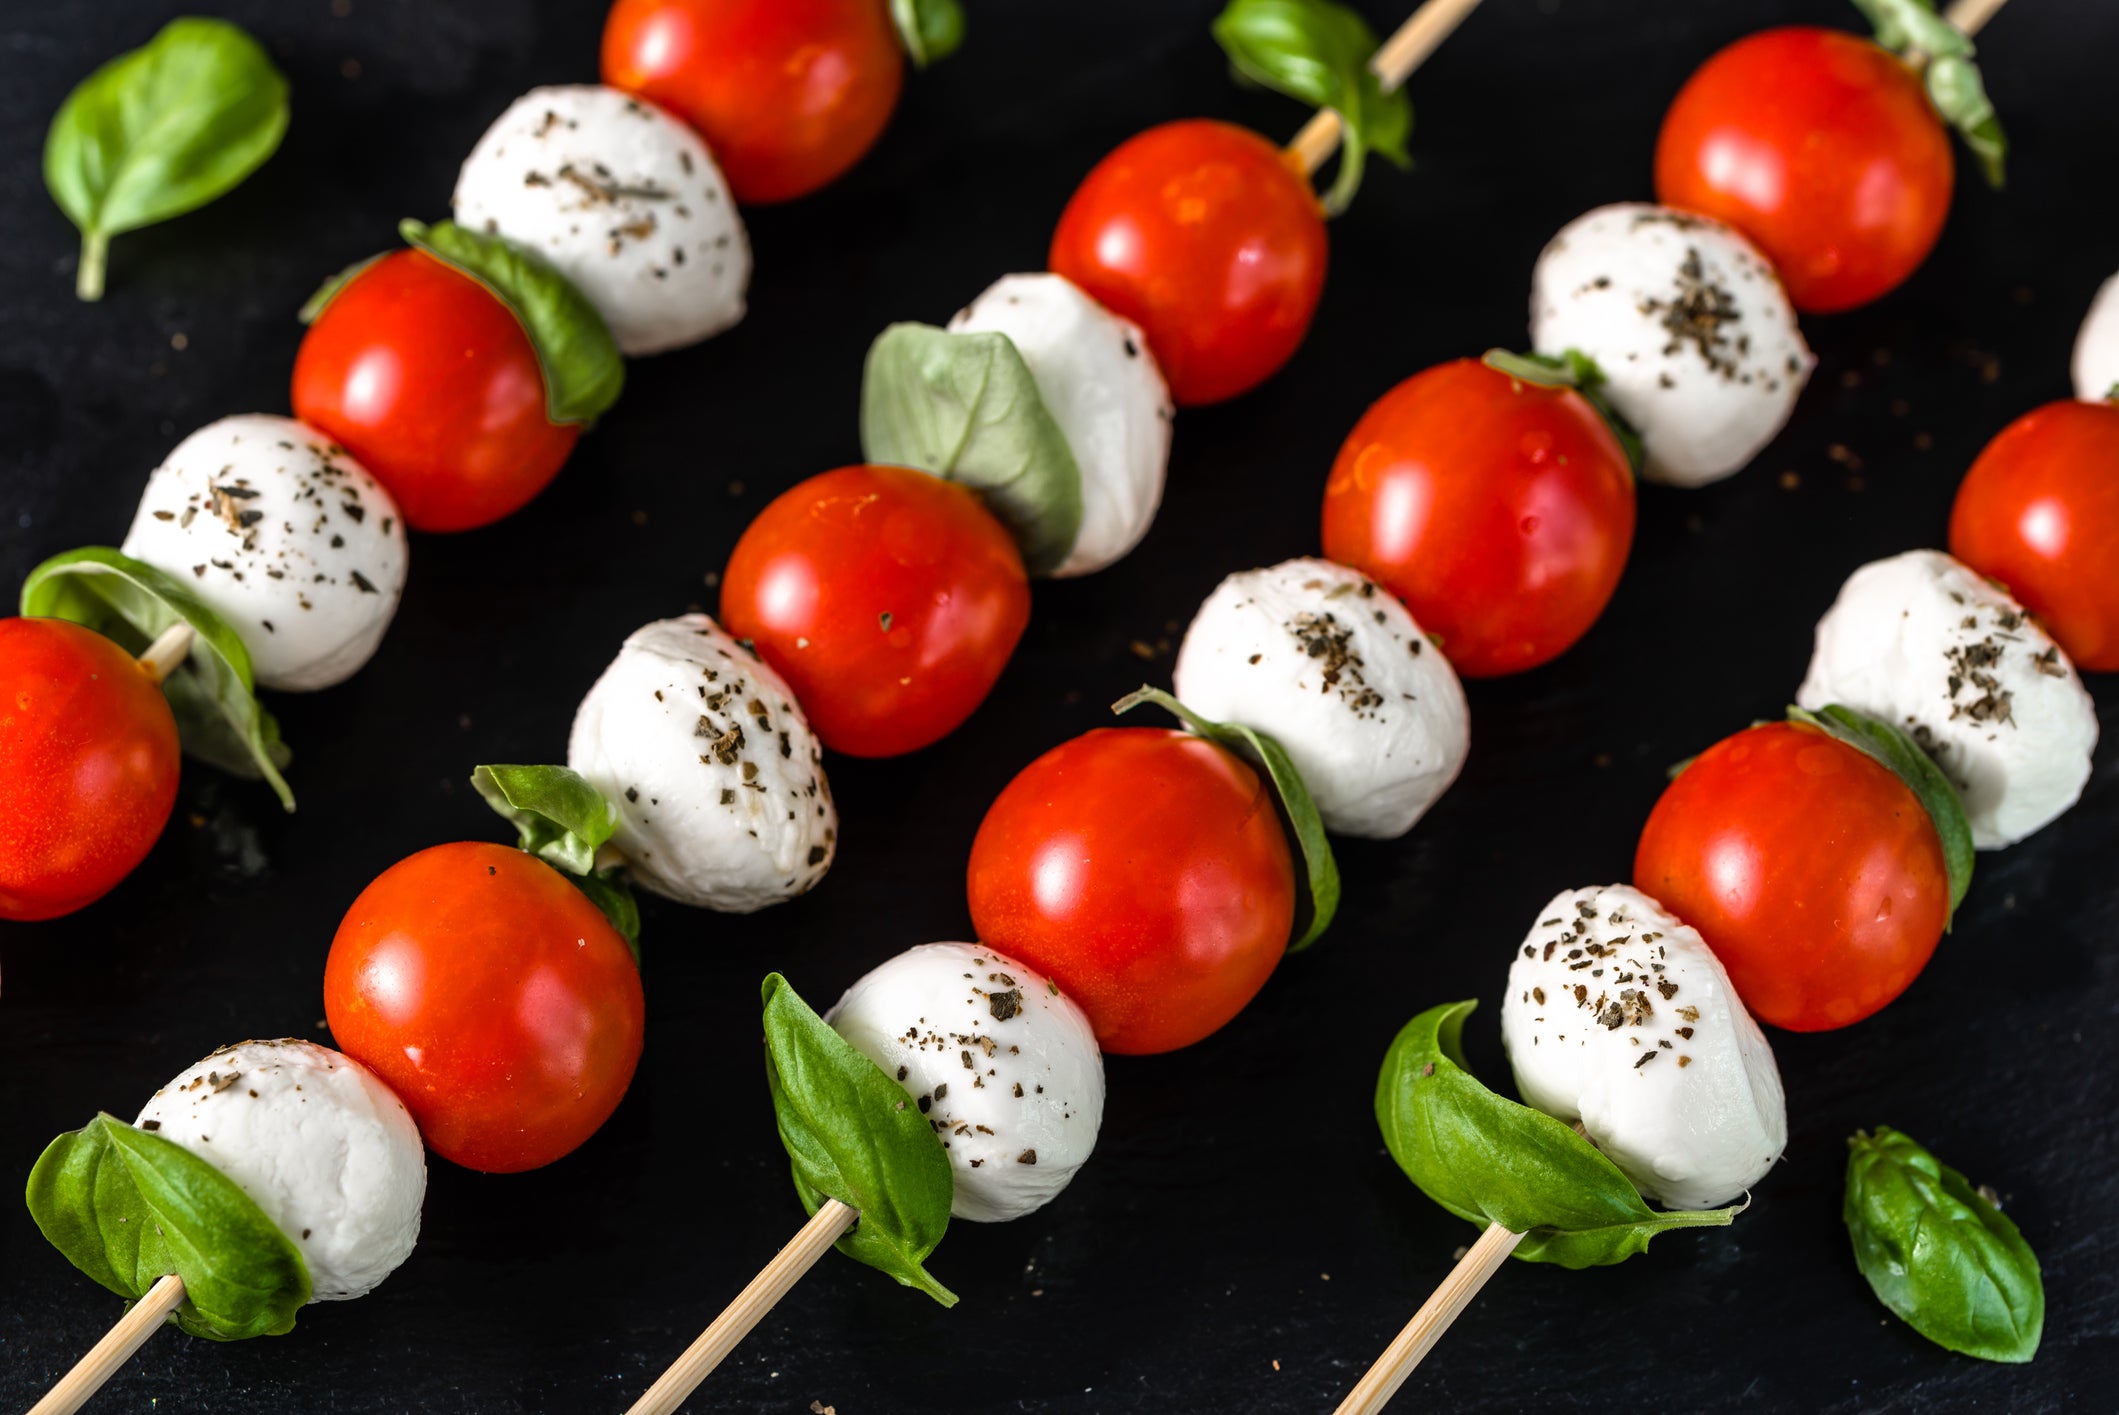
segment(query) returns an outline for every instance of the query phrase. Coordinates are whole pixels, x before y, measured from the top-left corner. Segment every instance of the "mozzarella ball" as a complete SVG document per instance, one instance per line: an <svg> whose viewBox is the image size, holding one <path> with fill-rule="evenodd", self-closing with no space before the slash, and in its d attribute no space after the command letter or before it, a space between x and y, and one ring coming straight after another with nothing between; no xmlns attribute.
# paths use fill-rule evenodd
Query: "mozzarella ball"
<svg viewBox="0 0 2119 1415"><path fill-rule="evenodd" d="M2099 727L2093 701L2064 653L2027 612L2002 589L1943 552L1918 549L1856 569L1817 626L1813 656L1796 701L1812 711L1837 703L1891 723L1908 733L1956 784L1978 848L2000 848L2024 839L2075 803L2089 777Z"/></svg>
<svg viewBox="0 0 2119 1415"><path fill-rule="evenodd" d="M1787 1125L1782 1087L1771 1047L1737 996L1725 971L1698 933L1637 889L1617 884L1563 892L1548 904L1516 955L1502 1011L1503 1039L1524 1103L1580 1128L1646 1196L1673 1208L1710 1208L1732 1201L1768 1172L1786 1147Z"/></svg>
<svg viewBox="0 0 2119 1415"><path fill-rule="evenodd" d="M734 325L743 318L751 258L747 237L726 182L703 142L689 127L656 105L606 86L571 85L535 88L512 104L489 128L462 166L451 204L457 224L499 235L537 253L563 273L600 312L623 353L639 357L695 343Z"/></svg>
<svg viewBox="0 0 2119 1415"><path fill-rule="evenodd" d="M399 605L407 574L407 542L403 521L390 494L348 454L317 430L292 418L242 414L221 419L189 435L152 473L121 551L180 580L227 622L248 649L259 686L299 692L330 687L353 675L372 657Z"/></svg>
<svg viewBox="0 0 2119 1415"><path fill-rule="evenodd" d="M245 1041L216 1051L180 1074L152 1096L134 1123L206 1159L242 1189L301 1252L312 1280L312 1301L353 1299L372 1291L411 1254L418 1237L426 1177L424 1150L416 1125L398 1097L368 1069L341 1053L305 1040Z"/></svg>
<svg viewBox="0 0 2119 1415"><path fill-rule="evenodd" d="M1469 751L1468 707L1461 684L1444 655L1434 649L1401 602L1358 572L1322 559L1298 559L1226 577L1203 604L1186 632L1173 673L1176 697L1209 720L1239 723L1274 737L1292 758L1329 831L1388 839L1405 834L1455 780Z"/></svg>
<svg viewBox="0 0 2119 1415"><path fill-rule="evenodd" d="M1594 209L1562 229L1546 246L1533 271L1530 336L1537 352L1557 355L1574 348L1596 360L1608 381L1605 394L1642 437L1646 454L1644 478L1687 488L1713 482L1744 468L1784 426L1815 363L1778 276L1762 254L1734 230L1710 219L1648 204L1624 203Z"/></svg>
<svg viewBox="0 0 2119 1415"><path fill-rule="evenodd" d="M1054 274L1005 275L950 321L952 332L1000 332L1016 346L1075 457L1082 478L1083 518L1077 542L1054 576L1076 576L1102 569L1128 554L1149 530L1162 499L1174 414L1167 386L1138 326L1109 311L1065 278Z"/></svg>
<svg viewBox="0 0 2119 1415"><path fill-rule="evenodd" d="M793 695L779 675L707 616L695 614L645 625L626 639L618 655L584 698L572 726L567 762L617 807L619 822L613 839L638 884L677 902L734 913L750 913L809 891L828 872L835 849L837 816L822 765L822 751Z"/></svg>
<svg viewBox="0 0 2119 1415"><path fill-rule="evenodd" d="M2086 401L2104 401L2119 388L2119 275L2114 275L2100 287L2081 326L2073 351L2072 370L2076 397Z"/></svg>
<svg viewBox="0 0 2119 1415"><path fill-rule="evenodd" d="M1104 1109L1104 1073L1092 1026L1082 1010L1037 972L979 945L951 942L917 946L885 962L853 984L825 1018L848 1042L901 1083L945 1145L954 1176L953 1216L977 1222L1000 1222L1024 1216L1054 1199L1093 1152Z"/></svg>

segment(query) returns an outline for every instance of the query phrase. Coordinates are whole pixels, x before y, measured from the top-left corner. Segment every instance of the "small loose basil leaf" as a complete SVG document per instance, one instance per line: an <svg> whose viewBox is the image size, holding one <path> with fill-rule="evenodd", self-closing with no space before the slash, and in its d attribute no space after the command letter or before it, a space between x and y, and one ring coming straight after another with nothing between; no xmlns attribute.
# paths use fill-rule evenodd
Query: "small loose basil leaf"
<svg viewBox="0 0 2119 1415"><path fill-rule="evenodd" d="M1976 858L1971 830L1958 792L1938 765L1907 734L1891 724L1835 703L1815 713L1790 705L1787 720L1817 728L1881 763L1902 781L1917 798L1933 823L1942 844L1949 884L1951 920L1968 890Z"/></svg>
<svg viewBox="0 0 2119 1415"><path fill-rule="evenodd" d="M536 352L545 385L548 420L556 424L590 423L615 403L624 385L624 359L600 312L565 276L538 256L495 235L472 231L447 221L428 225L408 218L400 222L399 231L406 242L479 282L514 313Z"/></svg>
<svg viewBox="0 0 2119 1415"><path fill-rule="evenodd" d="M305 325L313 323L330 303L371 266L382 258L382 252L350 264L326 279L304 303L296 314L299 322Z"/></svg>
<svg viewBox="0 0 2119 1415"><path fill-rule="evenodd" d="M999 332L955 333L924 324L902 323L889 326L871 346L864 367L860 420L864 455L869 462L922 470L973 489L1015 538L1030 574L1048 574L1063 564L1079 536L1083 512L1081 472L1065 435L1046 406L1034 378L1013 342Z"/></svg>
<svg viewBox="0 0 2119 1415"><path fill-rule="evenodd" d="M2038 1260L2014 1224L1955 1171L1901 1132L1881 1127L1851 1137L1843 1215L1860 1269L1881 1301L1923 1336L1947 1349L1992 1361L2017 1363L2031 1361L2040 1343L2046 1305Z"/></svg>
<svg viewBox="0 0 2119 1415"><path fill-rule="evenodd" d="M1980 161L1986 179L1995 189L2004 185L2006 141L1976 66L1971 61L1977 49L1971 38L1937 12L1935 0L1851 0L1857 9L1871 22L1876 43L1921 70L1928 95L1938 114L1955 128Z"/></svg>
<svg viewBox="0 0 2119 1415"><path fill-rule="evenodd" d="M1435 1203L1482 1228L1494 1223L1525 1236L1515 1256L1571 1268L1613 1264L1645 1250L1653 1236L1677 1228L1728 1225L1743 1206L1697 1211L1651 1210L1621 1171L1569 1125L1488 1091L1466 1068L1461 1049L1461 1025L1478 1004L1469 1000L1430 1008L1403 1027L1386 1054L1375 1094L1375 1111L1388 1149L1406 1175Z"/></svg>
<svg viewBox="0 0 2119 1415"><path fill-rule="evenodd" d="M923 68L950 56L962 45L966 19L957 0L890 0L890 12L906 53L917 67Z"/></svg>
<svg viewBox="0 0 2119 1415"><path fill-rule="evenodd" d="M947 1308L959 1300L922 1266L946 1232L954 1190L950 1162L934 1130L895 1081L822 1021L777 972L762 983L767 1070L779 1135L790 1157L796 1189L806 1210L813 1215L828 1197L857 1210L859 1220L836 1245L845 1254L926 1293Z"/></svg>
<svg viewBox="0 0 2119 1415"><path fill-rule="evenodd" d="M1264 768L1275 791L1282 822L1300 849L1305 867L1305 913L1299 913L1288 952L1304 951L1324 932L1334 917L1341 893L1341 880L1321 817L1306 786L1285 749L1272 736L1241 724L1213 722L1199 716L1166 691L1145 686L1113 705L1113 713L1122 714L1142 704L1154 704L1177 716L1191 731Z"/></svg>
<svg viewBox="0 0 2119 1415"><path fill-rule="evenodd" d="M76 290L83 301L102 297L109 238L195 210L236 186L276 151L288 124L288 84L261 47L242 29L223 21L188 16L171 21L148 44L105 63L69 93L47 133L43 156L44 179L52 197L83 235Z"/></svg>
<svg viewBox="0 0 2119 1415"><path fill-rule="evenodd" d="M1641 434L1618 410L1606 393L1607 377L1593 358L1573 347L1556 356L1537 353L1517 353L1497 348L1488 350L1481 360L1490 368L1520 382L1541 386L1571 388L1586 400L1607 425L1625 453L1630 468L1637 476L1645 463L1645 445Z"/></svg>
<svg viewBox="0 0 2119 1415"><path fill-rule="evenodd" d="M184 1280L185 1296L172 1319L191 1335L224 1341L287 1333L311 1294L311 1278L298 1248L236 1184L208 1162L179 1145L103 1113L79 1131L62 1134L47 1147L29 1174L25 1198L34 1222L56 1249L85 1274L122 1297L137 1301L162 1277L175 1273Z"/></svg>
<svg viewBox="0 0 2119 1415"><path fill-rule="evenodd" d="M1361 184L1367 152L1376 152L1403 168L1411 163L1406 145L1412 128L1411 102L1402 91L1385 92L1369 64L1378 46L1376 36L1357 12L1331 0L1232 0L1212 24L1212 33L1241 79L1337 113L1343 128L1341 162L1337 178L1322 204L1329 215L1344 212Z"/></svg>
<svg viewBox="0 0 2119 1415"><path fill-rule="evenodd" d="M291 759L274 718L257 703L250 655L236 632L187 587L161 570L106 547L89 547L62 553L37 566L24 582L19 603L22 615L62 618L97 630L137 655L173 623L188 623L196 634L188 660L163 680L186 753L235 775L268 781L286 811L294 811L295 799L281 772Z"/></svg>
<svg viewBox="0 0 2119 1415"><path fill-rule="evenodd" d="M594 875L597 851L608 841L618 825L618 809L582 776L566 767L543 765L481 765L475 768L470 782L489 806L518 829L520 847L573 876Z"/></svg>
<svg viewBox="0 0 2119 1415"><path fill-rule="evenodd" d="M571 882L596 905L629 947L637 967L642 963L639 944L640 916L637 902L619 870L614 869L583 875L568 875Z"/></svg>

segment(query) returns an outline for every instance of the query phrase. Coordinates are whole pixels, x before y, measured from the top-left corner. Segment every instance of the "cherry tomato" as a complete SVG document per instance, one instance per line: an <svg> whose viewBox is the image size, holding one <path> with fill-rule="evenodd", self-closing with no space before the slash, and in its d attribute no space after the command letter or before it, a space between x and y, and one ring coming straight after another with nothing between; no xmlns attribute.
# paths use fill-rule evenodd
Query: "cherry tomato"
<svg viewBox="0 0 2119 1415"><path fill-rule="evenodd" d="M1655 156L1655 183L1661 203L1714 216L1744 233L1772 259L1797 309L1830 313L1861 305L1897 287L1922 263L1941 233L1955 180L1950 139L1911 66L1868 40L1837 30L1789 26L1754 34L1714 54L1686 83L1665 117Z"/></svg>
<svg viewBox="0 0 2119 1415"><path fill-rule="evenodd" d="M853 756L878 757L907 753L941 738L965 720L991 690L1028 622L1030 596L1020 553L1008 533L968 489L920 472L886 466L851 466L810 478L775 499L741 536L721 584L721 621L733 635L750 640L764 660L786 679L825 746Z"/></svg>
<svg viewBox="0 0 2119 1415"><path fill-rule="evenodd" d="M2119 404L2060 401L2035 410L2016 420L1986 447L1959 487L1951 519L1949 541L1952 554L1981 573L2002 583L2035 614L2081 671L2119 671Z"/></svg>
<svg viewBox="0 0 2119 1415"><path fill-rule="evenodd" d="M403 250L379 258L342 289L311 325L299 348L293 375L292 402L295 413L343 446L390 490L409 526L426 531L463 531L493 522L526 505L556 474L578 439L579 426L548 421L545 384L535 349L513 312L475 280L421 251Z"/></svg>
<svg viewBox="0 0 2119 1415"><path fill-rule="evenodd" d="M1604 610L1624 567L1635 525L1635 488L1624 450L1600 415L1574 390L1524 384L1471 358L1431 367L1397 386L1370 408L1344 443L1328 479L1322 512L1325 556L1361 570L1397 595L1461 673L1479 678L1522 671L1552 659L1581 637Z"/></svg>
<svg viewBox="0 0 2119 1415"><path fill-rule="evenodd" d="M1949 918L1949 886L1940 836L1918 798L1895 774L1868 756L1811 726L1769 722L1738 733L1698 756L1665 790L1639 839L1634 883L1697 929L1719 958L1748 1009L1760 1019L1796 1031L1830 1030L1864 1019L1898 996L1926 965Z"/></svg>
<svg viewBox="0 0 2119 1415"><path fill-rule="evenodd" d="M380 1075L404 1102L437 1155L485 1172L516 1172L547 1165L576 1149L602 1125L623 1098L643 1049L644 1001L639 973L628 946L593 903L560 873L524 851L488 842L462 842L422 850L386 870L358 896L333 938L324 978L326 1018L336 1046Z"/></svg>
<svg viewBox="0 0 2119 1415"><path fill-rule="evenodd" d="M158 838L173 808L179 774L179 740L172 712L155 679L116 643L84 627L54 618L0 618L0 918L25 922L53 918L78 910L104 895L136 867Z"/></svg>
<svg viewBox="0 0 2119 1415"><path fill-rule="evenodd" d="M1327 244L1321 207L1307 179L1275 145L1245 128L1207 120L1185 120L1154 127L1123 143L1091 170L1064 210L1052 240L1049 265L1113 311L1140 324L1177 403L1197 406L1233 397L1262 382L1289 359L1308 330L1325 279Z"/></svg>
<svg viewBox="0 0 2119 1415"><path fill-rule="evenodd" d="M902 85L903 55L884 0L617 0L608 17L602 45L602 76L607 84L665 106L699 130L741 204L787 201L823 187L852 167L874 143L890 119Z"/></svg>
<svg viewBox="0 0 2119 1415"><path fill-rule="evenodd" d="M1159 728L1107 728L1089 732L1048 752L1024 769L994 801L975 838L968 870L969 909L979 940L1047 974L1086 1011L1104 1051L1148 1055L1188 1046L1221 1028L1256 995L1288 946L1296 904L1295 869L1269 786L1239 757L1198 737Z"/></svg>

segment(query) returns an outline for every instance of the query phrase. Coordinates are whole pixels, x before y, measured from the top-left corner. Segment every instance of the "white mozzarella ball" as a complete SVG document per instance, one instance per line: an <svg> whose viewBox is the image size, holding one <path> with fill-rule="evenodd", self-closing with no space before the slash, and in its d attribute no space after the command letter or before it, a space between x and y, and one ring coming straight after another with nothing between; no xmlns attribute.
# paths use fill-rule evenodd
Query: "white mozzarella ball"
<svg viewBox="0 0 2119 1415"><path fill-rule="evenodd" d="M822 751L793 695L779 675L707 616L695 614L648 624L633 633L579 706L570 737L567 763L616 805L619 821L613 839L637 883L681 903L735 913L752 912L808 892L828 871L835 851L837 816L822 765Z"/></svg>
<svg viewBox="0 0 2119 1415"><path fill-rule="evenodd" d="M1854 571L1817 627L1813 658L1796 696L1798 704L1813 711L1837 703L1891 723L1911 735L1956 784L1979 849L2012 845L2056 818L2077 800L2088 779L2099 727L2093 701L2064 653L2027 612L2002 589L1943 552L1922 549L1871 563Z"/></svg>
<svg viewBox="0 0 2119 1415"><path fill-rule="evenodd" d="M899 1081L944 1143L954 1174L953 1216L981 1223L1022 1217L1054 1199L1092 1154L1104 1109L1104 1073L1092 1026L1083 1011L1034 970L978 945L950 942L914 947L878 966L851 986L825 1019L854 1047Z"/></svg>
<svg viewBox="0 0 2119 1415"><path fill-rule="evenodd" d="M1163 495L1174 413L1167 386L1137 324L1110 312L1065 278L1054 274L1014 274L999 279L948 324L952 332L998 332L1007 336L1021 355L1077 461L1082 477L1083 520L1076 544L1055 575L1063 578L1090 573L1118 561L1137 545L1152 524Z"/></svg>
<svg viewBox="0 0 2119 1415"><path fill-rule="evenodd" d="M1624 203L1594 209L1562 229L1543 250L1533 273L1530 337L1537 352L1556 355L1575 348L1595 360L1608 380L1606 396L1643 437L1648 480L1689 487L1717 481L1745 467L1784 426L1815 363L1778 276L1762 254L1736 231L1706 218L1648 204Z"/></svg>
<svg viewBox="0 0 2119 1415"><path fill-rule="evenodd" d="M1389 839L1408 832L1457 777L1469 750L1468 706L1458 676L1397 599L1354 570L1320 559L1299 559L1226 577L1203 604L1186 632L1173 673L1176 697L1209 720L1240 723L1272 736L1289 752L1329 831Z"/></svg>
<svg viewBox="0 0 2119 1415"><path fill-rule="evenodd" d="M362 466L319 431L292 418L241 414L221 419L189 435L151 475L121 551L182 581L230 625L249 651L258 684L292 692L327 688L350 677L372 657L397 609L407 576L407 539L394 499Z"/></svg>
<svg viewBox="0 0 2119 1415"><path fill-rule="evenodd" d="M734 325L743 317L751 257L745 230L724 178L700 138L685 124L654 104L601 85L537 87L516 101L490 127L462 166L452 201L453 218L462 226L503 236L547 259L595 305L624 353L639 357L695 343Z"/></svg>
<svg viewBox="0 0 2119 1415"><path fill-rule="evenodd" d="M2102 285L2094 298L2081 327L2073 351L2072 368L2076 397L2087 401L2101 401L2111 397L2119 385L2119 275L2114 275Z"/></svg>
<svg viewBox="0 0 2119 1415"><path fill-rule="evenodd" d="M242 1189L302 1253L312 1281L312 1301L353 1299L369 1293L410 1256L418 1237L426 1177L424 1150L416 1125L397 1096L368 1069L345 1055L308 1041L248 1041L220 1049L181 1073L152 1096L134 1123L206 1159Z"/></svg>
<svg viewBox="0 0 2119 1415"><path fill-rule="evenodd" d="M1696 931L1631 886L1618 885L1565 891L1547 905L1514 958L1502 1011L1503 1038L1522 1100L1542 1112L1579 1125L1589 1138L1647 1196L1673 1208L1710 1208L1735 1199L1770 1170L1787 1144L1787 1124L1782 1087L1771 1047L1737 996L1723 967Z"/></svg>

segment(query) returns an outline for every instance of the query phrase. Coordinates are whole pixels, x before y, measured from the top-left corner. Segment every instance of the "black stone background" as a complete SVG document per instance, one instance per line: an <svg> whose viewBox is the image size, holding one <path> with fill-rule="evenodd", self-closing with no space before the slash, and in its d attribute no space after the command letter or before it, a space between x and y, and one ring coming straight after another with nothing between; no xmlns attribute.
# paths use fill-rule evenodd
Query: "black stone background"
<svg viewBox="0 0 2119 1415"><path fill-rule="evenodd" d="M828 1257L715 1376L693 1408L792 1412L1326 1410L1440 1278L1471 1231L1417 1194L1382 1152L1369 1104L1378 1060L1398 1025L1432 1002L1478 994L1473 1063L1504 1079L1493 1008L1511 946L1555 891L1622 877L1667 765L1785 703L1804 668L1814 619L1857 563L1942 539L1956 478L2014 415L2065 393L2069 343L2095 284L2119 265L2112 178L2119 7L2102 0L2016 0L1986 32L1986 76L2015 143L2011 190L1991 195L1967 167L1941 248L1909 285L1870 309L1808 323L1822 364L1789 429L1747 474L1698 493L1645 487L1634 559L1603 622L1562 661L1517 679L1472 684L1474 751L1462 780L1408 840L1341 845L1347 897L1336 929L1210 1041L1170 1057L1114 1060L1099 1153L1058 1203L1006 1227L955 1226L932 1266L965 1300L949 1312L853 1263ZM1276 380L1232 405L1181 413L1166 507L1140 551L1096 578L1037 587L1033 626L988 704L951 740L897 762L832 762L846 848L815 895L747 919L646 903L648 1050L627 1102L584 1150L539 1174L488 1178L435 1162L419 1252L374 1297L309 1309L290 1337L225 1346L159 1334L92 1408L104 1411L620 1411L799 1223L760 1072L756 981L777 967L820 1002L903 946L966 932L961 868L982 809L1016 769L1170 666L1128 645L1168 645L1221 574L1315 550L1319 491L1336 446L1371 399L1431 362L1523 340L1528 271L1544 239L1590 205L1646 196L1659 115L1687 73L1718 46L1771 22L1859 23L1840 0L1490 0L1414 79L1416 170L1379 170L1333 236L1331 279L1309 343ZM12 1190L49 1137L104 1108L129 1116L152 1087L221 1042L319 1031L321 964L340 913L374 873L429 843L504 835L464 781L476 761L558 759L575 702L631 627L714 599L704 583L765 499L800 478L854 459L861 354L890 319L941 319L1003 271L1040 268L1058 209L1095 158L1149 123L1203 113L1292 134L1297 106L1233 87L1206 30L1216 0L973 0L966 50L909 85L891 131L849 179L802 203L748 212L758 260L748 321L707 345L634 365L624 399L535 506L493 529L416 541L409 596L376 661L340 689L271 701L293 746L301 813L283 817L263 788L188 769L167 838L114 896L63 923L0 929L0 1174ZM2119 756L2108 743L2082 805L2029 843L1985 857L1955 932L1904 999L1850 1032L1776 1037L1793 1129L1787 1158L1732 1229L1672 1235L1620 1269L1505 1268L1405 1389L1404 1410L2110 1410L2119 1357L2114 1108ZM40 187L45 122L77 78L184 7L169 0L7 0L0 39L0 585L62 548L121 538L144 475L183 434L224 413L284 410L299 304L323 275L390 243L398 217L443 215L458 160L510 98L536 83L594 81L600 4L229 1L293 78L295 117L285 148L241 190L197 215L117 240L105 303L72 299L73 232ZM1885 1313L1856 1273L1839 1219L1843 1137L1876 1122L1905 1128L2003 1197L2045 1262L2046 1345L2029 1368L1987 1365L1933 1348ZM0 1203L0 1406L24 1407L118 1316L121 1304L58 1258L11 1199ZM2108 733L2119 726L2119 678L2095 684ZM1401 7L1362 0L1380 31Z"/></svg>

